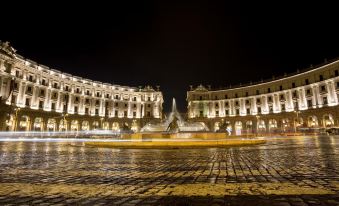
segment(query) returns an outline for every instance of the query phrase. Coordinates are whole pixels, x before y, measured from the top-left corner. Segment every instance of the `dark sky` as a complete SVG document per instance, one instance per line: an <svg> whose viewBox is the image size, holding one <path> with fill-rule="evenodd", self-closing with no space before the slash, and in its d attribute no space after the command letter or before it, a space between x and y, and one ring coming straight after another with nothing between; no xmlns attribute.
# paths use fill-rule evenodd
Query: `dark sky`
<svg viewBox="0 0 339 206"><path fill-rule="evenodd" d="M169 111L172 97L177 99L179 108L183 113L186 109L186 92L190 85L206 84L216 87L249 82L280 75L309 67L323 62L324 58L331 59L339 57L339 41L338 22L339 18L334 5L282 5L277 2L273 5L251 5L231 4L227 1L192 1L188 3L169 1L137 1L125 1L111 5L104 5L94 2L84 5L60 5L49 2L44 5L22 5L18 10L8 9L2 10L2 27L0 33L0 40L8 41L25 57L58 70L94 80L130 86L149 85L160 85L164 95L165 111ZM14 4L6 8L14 8Z"/></svg>

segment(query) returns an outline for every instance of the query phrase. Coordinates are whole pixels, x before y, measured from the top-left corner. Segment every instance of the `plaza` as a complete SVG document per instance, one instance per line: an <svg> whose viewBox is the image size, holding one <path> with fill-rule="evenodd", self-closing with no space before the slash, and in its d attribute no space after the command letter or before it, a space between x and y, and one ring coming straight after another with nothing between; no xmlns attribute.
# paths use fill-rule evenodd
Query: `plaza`
<svg viewBox="0 0 339 206"><path fill-rule="evenodd" d="M119 149L88 147L81 142L36 141L20 142L0 142L0 205L135 205L287 205L339 205L338 165L339 139L333 136L324 136L318 137L304 136L300 137L268 138L266 144L246 147L224 148L163 150L153 149Z"/></svg>

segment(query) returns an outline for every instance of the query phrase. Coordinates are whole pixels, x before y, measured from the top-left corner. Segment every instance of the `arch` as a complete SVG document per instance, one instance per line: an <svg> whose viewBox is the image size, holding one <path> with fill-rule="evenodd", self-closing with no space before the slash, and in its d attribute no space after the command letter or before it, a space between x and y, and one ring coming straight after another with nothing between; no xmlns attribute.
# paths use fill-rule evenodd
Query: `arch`
<svg viewBox="0 0 339 206"><path fill-rule="evenodd" d="M235 127L235 135L241 135L242 133L242 122L240 121L236 121L235 124L234 129Z"/></svg>
<svg viewBox="0 0 339 206"><path fill-rule="evenodd" d="M64 119L60 120L59 127L59 131L67 131L67 120L62 120Z"/></svg>
<svg viewBox="0 0 339 206"><path fill-rule="evenodd" d="M16 122L15 117L16 116L12 115L7 114L6 123L5 121L6 128L5 126L5 131L14 131L18 128L15 128Z"/></svg>
<svg viewBox="0 0 339 206"><path fill-rule="evenodd" d="M215 122L214 125L214 131L218 131L220 128L220 122Z"/></svg>
<svg viewBox="0 0 339 206"><path fill-rule="evenodd" d="M99 122L98 121L94 121L92 124L93 129L99 129Z"/></svg>
<svg viewBox="0 0 339 206"><path fill-rule="evenodd" d="M269 122L268 126L270 130L271 129L276 129L278 124L277 125L277 121L274 119L270 119Z"/></svg>
<svg viewBox="0 0 339 206"><path fill-rule="evenodd" d="M89 122L87 121L83 121L81 126L81 130L88 131L90 129L89 124Z"/></svg>
<svg viewBox="0 0 339 206"><path fill-rule="evenodd" d="M281 120L281 123L282 131L287 132L285 131L290 131L291 130L291 126L290 122L288 118L285 118Z"/></svg>
<svg viewBox="0 0 339 206"><path fill-rule="evenodd" d="M261 119L259 121L258 119L257 128L258 132L266 132L266 128L265 121Z"/></svg>
<svg viewBox="0 0 339 206"><path fill-rule="evenodd" d="M113 122L112 125L112 130L116 132L118 132L120 129L119 123L117 122Z"/></svg>
<svg viewBox="0 0 339 206"><path fill-rule="evenodd" d="M314 116L309 116L308 119L307 123L308 127L318 127L319 125L318 119L317 116L313 115Z"/></svg>
<svg viewBox="0 0 339 206"><path fill-rule="evenodd" d="M131 126L131 130L134 132L138 132L140 128L139 129L139 125L136 120L133 120Z"/></svg>
<svg viewBox="0 0 339 206"><path fill-rule="evenodd" d="M247 120L249 121L246 121L245 126L246 124L246 131L249 135L249 133L253 133L253 122L251 120Z"/></svg>
<svg viewBox="0 0 339 206"><path fill-rule="evenodd" d="M78 120L72 120L71 122L71 126L70 130L73 131L79 131L79 124Z"/></svg>
<svg viewBox="0 0 339 206"><path fill-rule="evenodd" d="M329 127L334 126L334 119L332 115L330 114L326 114L324 115L323 116L323 126L325 127Z"/></svg>
<svg viewBox="0 0 339 206"><path fill-rule="evenodd" d="M19 124L19 126L18 130L23 131L29 131L30 129L30 124L31 120L30 119L28 116L24 115L25 116L21 116Z"/></svg>
<svg viewBox="0 0 339 206"><path fill-rule="evenodd" d="M44 126L43 118L39 117L37 117L34 119L33 126L33 130L36 131L43 131L43 127L44 129L43 124Z"/></svg>
<svg viewBox="0 0 339 206"><path fill-rule="evenodd" d="M55 119L51 118L47 120L47 131L56 131L57 127L57 124Z"/></svg>
<svg viewBox="0 0 339 206"><path fill-rule="evenodd" d="M103 122L102 125L102 129L107 130L109 130L109 122Z"/></svg>

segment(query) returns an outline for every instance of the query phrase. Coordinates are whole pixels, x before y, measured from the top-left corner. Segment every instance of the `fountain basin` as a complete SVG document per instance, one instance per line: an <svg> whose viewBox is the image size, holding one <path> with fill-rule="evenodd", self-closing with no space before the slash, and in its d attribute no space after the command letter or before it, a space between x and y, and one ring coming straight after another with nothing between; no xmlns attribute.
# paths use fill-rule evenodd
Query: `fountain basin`
<svg viewBox="0 0 339 206"><path fill-rule="evenodd" d="M122 141L112 142L85 142L86 147L87 146L97 147L112 148L139 149L167 149L190 148L220 148L240 146L246 146L262 144L266 142L266 140L256 139L244 139L246 140L240 139L208 140L176 139L161 141L153 139L145 141L141 140Z"/></svg>

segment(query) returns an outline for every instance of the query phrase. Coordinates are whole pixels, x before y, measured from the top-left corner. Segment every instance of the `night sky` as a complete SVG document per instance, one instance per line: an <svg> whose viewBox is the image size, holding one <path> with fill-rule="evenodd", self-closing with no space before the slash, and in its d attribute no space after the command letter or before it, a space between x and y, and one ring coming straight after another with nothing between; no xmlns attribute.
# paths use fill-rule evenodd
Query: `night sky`
<svg viewBox="0 0 339 206"><path fill-rule="evenodd" d="M1 41L10 41L13 47L23 56L55 69L78 76L98 81L129 86L159 85L164 94L165 112L169 111L172 97L176 97L180 111L186 112L186 92L190 85L199 85L200 83L214 87L226 86L269 78L273 75L278 76L324 62L325 57L329 60L339 57L339 40L338 23L339 17L334 5L304 5L300 6L290 5L238 5L223 1L192 1L188 3L169 1L154 2L150 1L125 1L111 5L96 5L92 2L86 5L59 5L47 2L43 10L35 5L23 5L15 12L11 9L2 9L2 26L0 36Z"/></svg>

